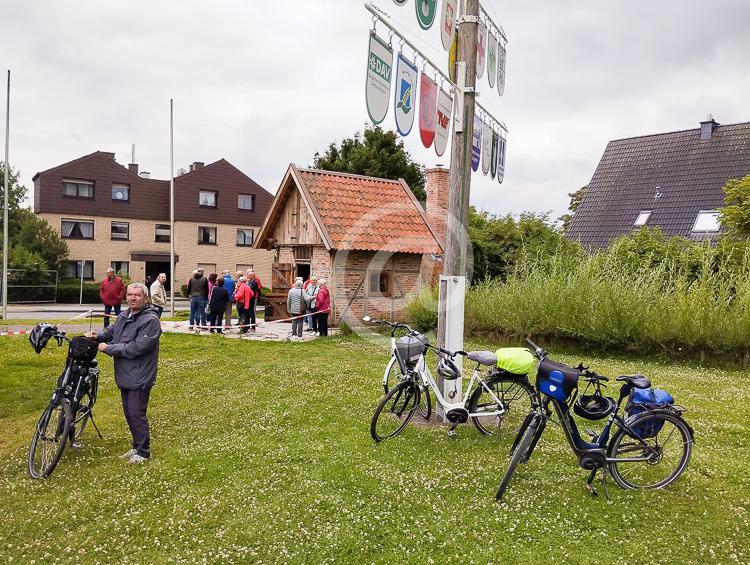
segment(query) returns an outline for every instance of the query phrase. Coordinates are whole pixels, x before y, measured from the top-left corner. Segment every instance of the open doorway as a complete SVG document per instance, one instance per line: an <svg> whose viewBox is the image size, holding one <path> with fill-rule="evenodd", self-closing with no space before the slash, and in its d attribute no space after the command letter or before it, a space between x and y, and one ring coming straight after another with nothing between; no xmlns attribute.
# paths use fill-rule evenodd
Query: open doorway
<svg viewBox="0 0 750 565"><path fill-rule="evenodd" d="M165 273L167 276L167 280L164 286L168 293L170 291L169 270L170 266L169 262L145 261L145 271L146 281L149 281L149 284L156 280L156 279L160 273Z"/></svg>
<svg viewBox="0 0 750 565"><path fill-rule="evenodd" d="M307 281L310 276L311 270L310 264L306 263L297 263L295 266L295 277L302 277L303 281Z"/></svg>

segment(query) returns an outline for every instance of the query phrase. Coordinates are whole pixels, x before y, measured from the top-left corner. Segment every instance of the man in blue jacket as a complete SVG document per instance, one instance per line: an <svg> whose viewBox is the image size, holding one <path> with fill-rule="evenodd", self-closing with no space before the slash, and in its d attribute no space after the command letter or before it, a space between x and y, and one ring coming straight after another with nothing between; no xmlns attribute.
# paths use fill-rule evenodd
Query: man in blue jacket
<svg viewBox="0 0 750 565"><path fill-rule="evenodd" d="M225 329L231 328L233 296L235 287L235 282L232 278L228 269L223 270L224 287L227 291L230 299L227 303L225 311L224 322Z"/></svg>
<svg viewBox="0 0 750 565"><path fill-rule="evenodd" d="M132 283L127 287L126 298L129 308L121 313L113 324L100 333L88 331L87 336L96 339L99 343L98 350L114 358L115 382L121 393L123 409L132 437L132 449L121 456L130 464L140 464L151 457L149 424L146 413L151 389L156 379L161 329L159 319L156 312L148 303L148 289L141 283Z"/></svg>

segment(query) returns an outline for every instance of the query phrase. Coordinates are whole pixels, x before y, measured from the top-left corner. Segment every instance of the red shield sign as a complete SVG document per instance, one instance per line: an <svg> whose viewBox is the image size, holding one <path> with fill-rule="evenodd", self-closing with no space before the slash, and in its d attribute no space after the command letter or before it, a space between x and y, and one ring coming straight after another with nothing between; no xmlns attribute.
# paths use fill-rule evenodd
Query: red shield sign
<svg viewBox="0 0 750 565"><path fill-rule="evenodd" d="M431 146L435 137L437 118L437 84L422 72L420 83L420 109L419 122L420 136L423 144L427 149Z"/></svg>

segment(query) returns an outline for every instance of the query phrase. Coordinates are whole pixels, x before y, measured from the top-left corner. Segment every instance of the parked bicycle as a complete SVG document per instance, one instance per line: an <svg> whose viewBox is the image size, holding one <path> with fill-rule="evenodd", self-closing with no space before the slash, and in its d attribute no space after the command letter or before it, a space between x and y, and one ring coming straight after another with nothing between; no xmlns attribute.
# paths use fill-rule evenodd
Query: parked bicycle
<svg viewBox="0 0 750 565"><path fill-rule="evenodd" d="M545 351L528 339L527 340L539 362L536 380L537 395L533 410L529 413L512 446L509 464L496 495L496 500L501 500L519 463L527 463L545 428L553 407L569 445L583 469L591 471L586 485L591 494L598 494L592 483L600 469L602 473L602 482L607 499L607 474L611 476L619 487L626 489L651 489L664 488L672 483L683 473L689 462L694 441L694 431L682 416L686 409L675 404L672 397L665 391L651 388L650 380L639 374L617 376L616 380L622 383L617 401L603 394L602 390L609 378L597 374L581 364L575 368L550 360ZM584 440L570 412L570 405L578 416L590 420L607 420L601 433L589 431L590 441ZM579 382L587 383L582 395L578 394ZM620 407L627 398L624 417L620 416ZM613 425L616 429L610 438Z"/></svg>
<svg viewBox="0 0 750 565"><path fill-rule="evenodd" d="M452 426L448 433L453 434L456 427L470 419L477 429L484 435L493 435L510 428L514 434L531 408L534 391L527 379L525 372L514 373L507 369L514 367L511 359L499 359L496 353L490 351L452 352L430 344L428 338L405 324L373 319L368 316L362 319L367 322L391 326L392 357L387 366L383 379L385 393L376 410L371 423L371 435L376 442L398 435L405 428L418 408L427 419L432 411L431 396L434 395ZM443 379L456 383L462 372L455 362L456 356L461 355L476 363L466 391L459 391L457 386L444 398L426 363L426 355L430 349L438 355L437 372ZM491 367L486 376L480 371L481 367ZM399 338L395 337L400 330L406 334ZM460 402L451 401L458 396Z"/></svg>
<svg viewBox="0 0 750 565"><path fill-rule="evenodd" d="M97 398L99 370L95 357L98 351L96 341L82 336L69 338L55 326L43 323L37 325L30 333L29 340L36 353L40 353L53 338L60 347L64 341L68 342L68 352L64 368L59 377L50 402L38 422L31 442L28 460L28 472L33 479L41 479L50 475L58 463L67 444L76 447L82 447L82 437L89 421L94 425L98 435L102 437L93 419L93 408Z"/></svg>

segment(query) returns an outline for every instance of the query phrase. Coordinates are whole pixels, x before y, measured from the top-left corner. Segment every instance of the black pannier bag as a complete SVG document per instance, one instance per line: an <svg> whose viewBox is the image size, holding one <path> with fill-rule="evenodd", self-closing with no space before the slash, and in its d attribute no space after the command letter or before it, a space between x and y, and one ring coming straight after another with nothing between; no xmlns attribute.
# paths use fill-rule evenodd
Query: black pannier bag
<svg viewBox="0 0 750 565"><path fill-rule="evenodd" d="M84 336L78 336L71 339L68 355L77 361L87 363L92 361L96 357L98 350L98 345L95 340Z"/></svg>
<svg viewBox="0 0 750 565"><path fill-rule="evenodd" d="M578 383L578 379L581 373L578 369L570 367L564 364L553 361L548 358L544 358L539 364L537 372L536 386L539 391L559 401L565 401L577 387Z"/></svg>
<svg viewBox="0 0 750 565"><path fill-rule="evenodd" d="M399 355L404 362L410 367L412 367L416 364L428 341L426 337L421 334L417 334L415 335L409 335L399 338L396 342L396 347Z"/></svg>

